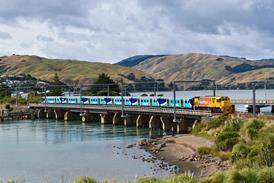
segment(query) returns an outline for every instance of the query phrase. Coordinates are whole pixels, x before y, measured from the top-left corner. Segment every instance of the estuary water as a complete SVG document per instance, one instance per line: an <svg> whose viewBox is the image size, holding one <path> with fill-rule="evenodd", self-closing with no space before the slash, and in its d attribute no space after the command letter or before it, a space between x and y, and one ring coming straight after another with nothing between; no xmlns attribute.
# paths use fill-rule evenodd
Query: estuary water
<svg viewBox="0 0 274 183"><path fill-rule="evenodd" d="M10 178L17 180L36 183L39 182L53 183L60 182L71 182L75 177L82 176L91 176L100 180L107 179L113 179L122 181L133 180L139 177L148 176L167 176L173 174L166 170L152 171L157 168L155 163L144 162L140 159L133 159L131 155L140 156L138 155L150 156L148 153L141 149L135 147L131 148L126 148L127 145L137 142L152 135L160 135L160 131L151 131L148 129L138 129L135 127L130 127L107 125L102 125L99 123L88 123L84 124L76 121L70 122L58 121L38 120L34 121L26 120L24 121L16 121L0 123L0 181Z"/></svg>

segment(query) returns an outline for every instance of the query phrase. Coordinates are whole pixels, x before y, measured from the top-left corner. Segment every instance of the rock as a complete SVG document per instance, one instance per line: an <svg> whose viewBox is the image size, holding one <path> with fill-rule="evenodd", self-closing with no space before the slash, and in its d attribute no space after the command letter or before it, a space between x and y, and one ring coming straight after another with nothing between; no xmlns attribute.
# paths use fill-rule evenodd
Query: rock
<svg viewBox="0 0 274 183"><path fill-rule="evenodd" d="M135 146L135 144L131 144L127 146L127 148L131 148Z"/></svg>

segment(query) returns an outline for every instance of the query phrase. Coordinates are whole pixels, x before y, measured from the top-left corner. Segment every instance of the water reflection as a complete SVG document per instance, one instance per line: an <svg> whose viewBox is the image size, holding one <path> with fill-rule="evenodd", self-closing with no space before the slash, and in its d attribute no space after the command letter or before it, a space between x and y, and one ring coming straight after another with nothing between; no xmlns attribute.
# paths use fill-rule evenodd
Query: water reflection
<svg viewBox="0 0 274 183"><path fill-rule="evenodd" d="M62 176L67 180L80 175L90 175L99 178L109 178L121 180L133 179L137 176L147 175L151 175L151 169L155 166L151 163L145 163L140 160L135 160L122 154L122 151L129 155L131 153L148 154L141 149L129 149L125 148L128 144L135 143L143 138L147 138L151 136L161 135L161 131L152 131L148 129L138 129L135 127L127 127L109 124L91 123L83 123L75 121L71 122L44 120L39 120L35 121L19 121L0 123L0 177L4 179L11 177L28 182L46 182L58 182ZM157 174L159 176L169 175L169 172L162 171Z"/></svg>

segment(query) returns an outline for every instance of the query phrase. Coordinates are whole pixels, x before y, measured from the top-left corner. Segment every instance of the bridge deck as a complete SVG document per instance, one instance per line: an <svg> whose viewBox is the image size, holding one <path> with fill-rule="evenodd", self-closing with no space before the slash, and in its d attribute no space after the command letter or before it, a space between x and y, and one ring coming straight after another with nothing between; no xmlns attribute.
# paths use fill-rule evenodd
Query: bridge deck
<svg viewBox="0 0 274 183"><path fill-rule="evenodd" d="M253 100L251 99L233 99L231 100L232 104L242 104L249 105L253 105ZM256 101L256 105L274 105L274 99L266 99L268 100L262 99L257 99Z"/></svg>
<svg viewBox="0 0 274 183"><path fill-rule="evenodd" d="M108 106L88 105L82 105L82 108L80 105L60 104L46 104L48 105L42 104L32 104L31 103L30 108L44 108L57 109L74 110L81 111L89 113L96 112L121 112L123 109L119 106ZM173 113L174 112L172 108L165 108L147 107L143 107L125 106L124 108L124 112L128 113L147 114L153 114L160 115L164 114L168 115L172 115ZM190 116L196 116L209 117L215 115L209 111L199 110L198 110L177 109L176 110L176 115L181 116L187 115Z"/></svg>

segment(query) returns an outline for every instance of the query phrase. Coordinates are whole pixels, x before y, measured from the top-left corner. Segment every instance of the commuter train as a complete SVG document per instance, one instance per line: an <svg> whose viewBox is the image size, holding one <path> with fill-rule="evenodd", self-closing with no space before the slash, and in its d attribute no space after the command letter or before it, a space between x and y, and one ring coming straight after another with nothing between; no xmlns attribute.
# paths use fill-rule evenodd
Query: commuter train
<svg viewBox="0 0 274 183"><path fill-rule="evenodd" d="M174 108L174 103L177 108L197 110L207 110L216 113L228 112L232 112L232 105L229 97L223 96L210 96L187 98L176 98L174 102L174 98L164 97L140 97L124 96L124 105L127 106L155 107L168 108ZM48 96L42 98L42 103L53 104L59 104L78 105L82 103L82 105L99 105L118 106L122 106L122 96L82 96L81 98L78 96Z"/></svg>

